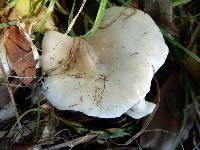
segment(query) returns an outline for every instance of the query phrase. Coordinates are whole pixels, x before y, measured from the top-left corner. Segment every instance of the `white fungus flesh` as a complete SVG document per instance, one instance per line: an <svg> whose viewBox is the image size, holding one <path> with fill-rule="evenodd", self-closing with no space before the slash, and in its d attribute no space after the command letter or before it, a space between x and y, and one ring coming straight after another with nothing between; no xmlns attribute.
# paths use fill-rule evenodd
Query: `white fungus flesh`
<svg viewBox="0 0 200 150"><path fill-rule="evenodd" d="M145 96L149 92L152 79L155 71L157 71L164 62L168 53L168 49L164 41L162 34L154 22L149 15L139 10L135 9L120 7L112 7L106 10L104 19L100 28L95 35L86 41L80 38L73 38L54 31L48 32L45 34L42 45L43 53L41 59L41 64L43 68L49 75L44 83L43 87L46 98L52 105L61 110L70 110L79 111L87 115L102 118L113 118L118 117L127 112L127 114L136 119L140 118L152 112L156 104L144 101Z"/></svg>

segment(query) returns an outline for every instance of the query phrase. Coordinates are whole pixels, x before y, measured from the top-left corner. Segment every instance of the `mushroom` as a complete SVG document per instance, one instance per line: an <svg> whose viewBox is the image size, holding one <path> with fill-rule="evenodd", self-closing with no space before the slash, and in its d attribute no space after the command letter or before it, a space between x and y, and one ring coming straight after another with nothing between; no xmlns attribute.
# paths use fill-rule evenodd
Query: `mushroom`
<svg viewBox="0 0 200 150"><path fill-rule="evenodd" d="M86 40L80 37L73 38L55 31L50 31L45 34L42 44L42 48L43 52L41 58L41 65L43 69L48 75L43 85L44 94L49 102L58 109L63 110L70 110L79 111L87 115L102 118L113 118L118 117L127 112L127 114L136 119L143 117L152 112L156 105L143 99L149 91L154 72L158 70L165 61L168 54L168 48L165 43L162 35L159 29L149 15L139 10L122 7L112 7L107 9L101 27L94 36Z"/></svg>

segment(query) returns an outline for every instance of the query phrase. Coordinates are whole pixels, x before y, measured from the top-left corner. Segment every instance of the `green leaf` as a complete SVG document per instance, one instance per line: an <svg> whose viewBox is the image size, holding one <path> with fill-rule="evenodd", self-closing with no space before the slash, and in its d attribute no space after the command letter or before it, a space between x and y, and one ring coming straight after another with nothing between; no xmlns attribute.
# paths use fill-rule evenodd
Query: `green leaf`
<svg viewBox="0 0 200 150"><path fill-rule="evenodd" d="M114 138L121 138L125 136L130 135L131 134L127 133L124 129L119 129L119 130L114 132L109 135L109 138L113 139Z"/></svg>
<svg viewBox="0 0 200 150"><path fill-rule="evenodd" d="M38 31L39 32L41 33L42 32L44 28L46 23L47 23L48 19L52 12L53 11L56 0L50 0L50 3L48 7L47 11L44 16L44 17L41 22L39 26Z"/></svg>
<svg viewBox="0 0 200 150"><path fill-rule="evenodd" d="M42 0L35 2L32 7L33 7L33 10L30 12L34 12L33 16L38 16L40 12L45 5L46 1L45 3L45 0Z"/></svg>
<svg viewBox="0 0 200 150"><path fill-rule="evenodd" d="M160 28L161 31L163 35L167 40L168 41L173 45L175 46L181 50L182 50L187 54L197 61L200 62L200 58L195 54L189 50L189 49L185 47L181 44L170 34L162 28Z"/></svg>
<svg viewBox="0 0 200 150"><path fill-rule="evenodd" d="M99 27L104 16L105 11L107 2L109 0L101 0L101 1L98 11L95 21L95 22L91 30L90 30L82 37L87 38L88 38L94 35L97 30Z"/></svg>
<svg viewBox="0 0 200 150"><path fill-rule="evenodd" d="M172 6L173 7L174 7L186 4L190 2L192 0L171 0Z"/></svg>
<svg viewBox="0 0 200 150"><path fill-rule="evenodd" d="M55 7L56 5L55 9L59 11L61 14L65 15L69 15L68 11L65 10L62 6L62 4L61 6L57 0L56 3Z"/></svg>
<svg viewBox="0 0 200 150"><path fill-rule="evenodd" d="M0 29L1 29L5 28L9 26L16 25L17 23L17 21L12 21L8 22L4 22L0 23Z"/></svg>
<svg viewBox="0 0 200 150"><path fill-rule="evenodd" d="M82 124L75 122L67 120L58 116L54 114L52 114L52 116L61 121L67 125L71 127L76 131L80 133L86 132L89 130L82 125Z"/></svg>
<svg viewBox="0 0 200 150"><path fill-rule="evenodd" d="M68 23L68 27L70 25L73 19L74 10L76 2L76 0L74 0L73 3L71 11L69 16ZM70 35L74 37L75 35L74 30L73 32L73 27L70 32Z"/></svg>

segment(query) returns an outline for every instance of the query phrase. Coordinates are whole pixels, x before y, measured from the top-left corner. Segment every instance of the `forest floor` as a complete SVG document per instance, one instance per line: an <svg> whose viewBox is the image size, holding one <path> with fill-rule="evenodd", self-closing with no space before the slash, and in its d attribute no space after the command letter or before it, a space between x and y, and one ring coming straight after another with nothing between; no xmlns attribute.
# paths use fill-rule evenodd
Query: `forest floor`
<svg viewBox="0 0 200 150"><path fill-rule="evenodd" d="M152 84L150 92L146 95L146 100L152 100L159 105L158 109L155 113L138 120L132 118L125 114L118 118L110 119L103 119L87 116L81 113L72 111L60 111L52 107L45 98L41 90L42 84L45 79L40 68L32 70L38 77L30 83L32 84L26 85L29 80L22 81L17 77L19 70L13 70L9 76L2 77L0 81L0 120L0 149L47 149L51 150L56 149L112 149L116 150L151 149L157 150L180 149L191 149L198 150L200 147L200 8L200 0L165 0L161 1L147 0L87 0L81 12L71 30L69 34L71 36L88 35L86 34L93 26L94 22L100 21L104 10L102 4L107 2L106 8L113 6L122 6L126 7L137 8L149 14L160 28L167 44L169 48L169 54L165 63L154 76L156 80L152 80ZM33 39L33 43L39 50L41 47L41 43L44 31L45 19L52 17L59 32L66 32L72 20L80 9L83 0L64 1L66 0L43 0L39 1L35 0L31 1L31 7L27 10L25 6L29 4L29 0L0 0L0 30L2 37L5 30L11 26L17 26L19 22L28 22L32 18L42 13L41 8L46 7L41 23L35 31L30 33ZM14 116L8 110L3 118L1 114L7 107L8 102L15 106ZM21 14L28 10L28 15L23 15L19 18L15 16L13 21L10 16L12 11L20 10ZM12 52L13 60L18 55L14 52ZM95 34L97 27L91 33ZM20 42L22 37L16 37ZM41 55L41 50L37 52ZM101 11L98 7L101 6ZM101 12L96 15L100 10Z"/></svg>

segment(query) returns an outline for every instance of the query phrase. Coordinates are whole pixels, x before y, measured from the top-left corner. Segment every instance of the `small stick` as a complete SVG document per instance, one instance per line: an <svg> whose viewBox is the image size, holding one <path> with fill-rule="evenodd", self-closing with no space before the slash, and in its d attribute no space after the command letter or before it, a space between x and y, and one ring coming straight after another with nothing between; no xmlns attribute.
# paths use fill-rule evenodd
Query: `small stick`
<svg viewBox="0 0 200 150"><path fill-rule="evenodd" d="M6 73L5 72L4 68L2 68L2 71L4 75L6 78L6 86L7 86L11 101L13 105L15 111L15 115L17 119L17 122L19 130L23 129L22 128L22 126L19 119L19 113L18 113L16 105L12 91L12 90L9 85L8 81L8 77ZM2 66L1 58L0 61L0 62Z"/></svg>

